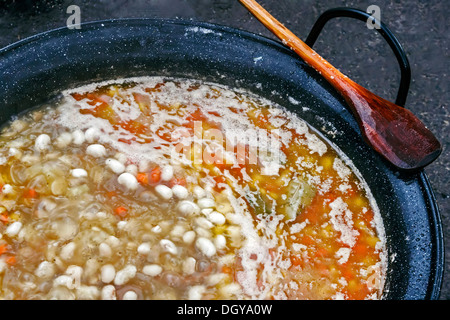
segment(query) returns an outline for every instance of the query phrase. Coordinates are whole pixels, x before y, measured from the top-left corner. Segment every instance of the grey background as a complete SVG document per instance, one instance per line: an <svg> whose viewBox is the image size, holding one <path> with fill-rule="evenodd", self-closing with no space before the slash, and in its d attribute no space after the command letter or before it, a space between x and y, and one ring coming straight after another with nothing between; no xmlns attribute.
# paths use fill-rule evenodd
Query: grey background
<svg viewBox="0 0 450 320"><path fill-rule="evenodd" d="M449 94L449 25L447 19L449 0L414 0L352 1L330 0L315 1L309 0L259 0L261 4L289 29L302 39L306 38L313 24L322 12L328 9L338 7L351 7L366 10L369 5L378 5L381 10L381 20L390 27L403 46L408 56L412 71L412 80L406 107L412 111L435 133L442 143L444 151L440 158L425 169L433 188L440 208L446 242L446 267L440 300L450 300L450 203L449 176L450 169L448 148L450 141L449 133L450 110L448 106ZM274 38L264 27L235 0L99 0L95 1L69 0L0 0L0 48L21 39L53 28L65 26L69 16L66 12L67 6L75 4L81 8L81 22L114 18L137 17L154 17L186 19L216 23L243 29L269 37ZM381 96L394 102L400 77L399 67L394 56L380 35L376 32L367 28L364 22L346 18L337 18L328 23L319 38L314 48L317 52L351 78Z"/></svg>

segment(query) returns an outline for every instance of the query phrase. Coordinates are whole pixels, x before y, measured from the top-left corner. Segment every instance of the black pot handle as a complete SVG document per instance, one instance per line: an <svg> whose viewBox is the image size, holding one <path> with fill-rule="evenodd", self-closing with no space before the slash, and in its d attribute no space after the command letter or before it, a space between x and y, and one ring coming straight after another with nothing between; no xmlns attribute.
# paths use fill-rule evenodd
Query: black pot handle
<svg viewBox="0 0 450 320"><path fill-rule="evenodd" d="M410 84L411 74L410 65L405 52L398 40L386 25L382 22L376 19L370 14L358 9L350 8L334 8L326 11L319 17L313 26L305 42L308 46L312 47L317 39L324 26L330 19L338 17L345 17L354 18L363 21L369 21L370 18L375 25L380 27L375 29L383 36L393 51L396 57L400 67L401 75L400 84L395 103L400 106L404 106L405 104Z"/></svg>

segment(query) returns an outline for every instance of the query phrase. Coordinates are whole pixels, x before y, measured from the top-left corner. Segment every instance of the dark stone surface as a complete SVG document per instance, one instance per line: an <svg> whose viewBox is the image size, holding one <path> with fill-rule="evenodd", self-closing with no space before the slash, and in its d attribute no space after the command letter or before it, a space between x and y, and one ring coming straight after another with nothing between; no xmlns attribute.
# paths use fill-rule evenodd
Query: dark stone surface
<svg viewBox="0 0 450 320"><path fill-rule="evenodd" d="M443 144L444 151L438 160L425 169L433 187L441 212L446 243L446 269L440 300L450 300L450 251L448 238L450 234L450 193L449 186L450 156L447 150L450 142L449 131L450 111L448 107L449 95L449 37L447 15L449 2L445 0L378 1L306 0L267 0L259 2L272 14L302 39L305 39L315 21L321 13L328 9L338 7L352 7L364 10L373 3L381 8L381 20L389 26L406 50L412 69L412 80L406 107L415 113L437 136ZM18 40L57 27L64 27L69 16L66 12L67 7L74 4L80 6L82 22L114 18L135 17L155 17L189 19L196 21L204 21L231 26L274 38L264 27L235 0L99 0L95 1L67 0L0 0L0 48ZM395 99L400 76L399 70L394 56L380 35L376 32L367 28L363 22L345 18L340 18L331 21L327 24L315 46L315 50L355 81L365 86L381 96L391 100Z"/></svg>

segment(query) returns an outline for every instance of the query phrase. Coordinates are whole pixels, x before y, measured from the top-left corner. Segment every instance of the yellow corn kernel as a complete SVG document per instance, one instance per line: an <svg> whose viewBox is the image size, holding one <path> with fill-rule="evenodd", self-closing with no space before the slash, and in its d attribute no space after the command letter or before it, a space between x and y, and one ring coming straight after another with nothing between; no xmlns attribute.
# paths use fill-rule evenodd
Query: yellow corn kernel
<svg viewBox="0 0 450 320"><path fill-rule="evenodd" d="M144 112L147 108L147 106L143 103L138 103L139 108L141 112Z"/></svg>
<svg viewBox="0 0 450 320"><path fill-rule="evenodd" d="M375 258L376 257L371 256L367 256L362 260L362 264L367 267L372 266L377 262Z"/></svg>
<svg viewBox="0 0 450 320"><path fill-rule="evenodd" d="M353 205L361 208L367 206L367 201L361 196L358 196L351 198L351 200L350 200L352 204Z"/></svg>
<svg viewBox="0 0 450 320"><path fill-rule="evenodd" d="M227 225L222 225L218 226L215 226L212 230L214 235L222 234L226 232L228 227Z"/></svg>
<svg viewBox="0 0 450 320"><path fill-rule="evenodd" d="M380 241L378 237L374 236L369 236L365 239L368 246L369 246L373 248L375 248L376 244Z"/></svg>
<svg viewBox="0 0 450 320"><path fill-rule="evenodd" d="M319 161L319 165L323 167L324 170L328 170L332 168L333 166L334 161L333 157L329 156L323 156Z"/></svg>
<svg viewBox="0 0 450 320"><path fill-rule="evenodd" d="M178 101L177 103L172 104L170 107L173 109L179 109L181 105Z"/></svg>
<svg viewBox="0 0 450 320"><path fill-rule="evenodd" d="M329 223L327 226L322 229L321 230L320 232L322 237L325 238L331 238L333 235L333 228Z"/></svg>
<svg viewBox="0 0 450 320"><path fill-rule="evenodd" d="M118 88L114 86L113 86L107 91L107 95L108 95L112 97L118 93Z"/></svg>
<svg viewBox="0 0 450 320"><path fill-rule="evenodd" d="M279 193L274 192L270 192L269 194L274 200L278 200L278 199L280 195Z"/></svg>
<svg viewBox="0 0 450 320"><path fill-rule="evenodd" d="M353 279L348 281L348 286L347 286L349 291L352 292L354 292L358 290L359 289L359 285L357 281Z"/></svg>
<svg viewBox="0 0 450 320"><path fill-rule="evenodd" d="M283 229L279 227L278 227L276 231L276 235L279 236L281 236L283 233Z"/></svg>
<svg viewBox="0 0 450 320"><path fill-rule="evenodd" d="M335 265L333 265L329 267L329 271L332 278L336 278L337 279L339 277L340 273L338 269L337 269Z"/></svg>
<svg viewBox="0 0 450 320"><path fill-rule="evenodd" d="M11 221L18 221L20 217L20 215L16 213L11 213L9 217Z"/></svg>

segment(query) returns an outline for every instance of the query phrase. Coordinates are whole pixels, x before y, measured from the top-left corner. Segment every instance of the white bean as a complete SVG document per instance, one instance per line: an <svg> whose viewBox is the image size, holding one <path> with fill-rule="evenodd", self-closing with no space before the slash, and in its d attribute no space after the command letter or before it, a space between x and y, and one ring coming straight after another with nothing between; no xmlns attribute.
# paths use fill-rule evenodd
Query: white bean
<svg viewBox="0 0 450 320"><path fill-rule="evenodd" d="M137 295L134 291L130 290L130 291L125 292L125 294L124 294L122 299L125 300L137 300L138 296Z"/></svg>
<svg viewBox="0 0 450 320"><path fill-rule="evenodd" d="M63 132L57 139L56 142L56 146L61 149L67 147L72 141L73 137L71 133L67 132Z"/></svg>
<svg viewBox="0 0 450 320"><path fill-rule="evenodd" d="M178 253L178 250L175 244L171 241L167 239L162 239L161 241L160 239L160 244L163 250L172 254L175 255Z"/></svg>
<svg viewBox="0 0 450 320"><path fill-rule="evenodd" d="M176 185L172 187L172 191L176 198L181 199L185 199L188 197L189 193L187 189L183 186L179 185Z"/></svg>
<svg viewBox="0 0 450 320"><path fill-rule="evenodd" d="M76 292L77 300L97 300L100 295L100 293L99 289L95 286L92 286L82 285L77 288Z"/></svg>
<svg viewBox="0 0 450 320"><path fill-rule="evenodd" d="M137 175L138 171L138 169L136 165L132 164L131 164L127 166L125 170L127 172L134 175L135 176Z"/></svg>
<svg viewBox="0 0 450 320"><path fill-rule="evenodd" d="M8 151L9 156L14 157L20 157L22 153L16 148L12 147L10 148L9 149L9 153Z"/></svg>
<svg viewBox="0 0 450 320"><path fill-rule="evenodd" d="M184 243L189 244L193 243L194 240L196 236L196 233L194 231L190 230L185 233L184 234L182 238Z"/></svg>
<svg viewBox="0 0 450 320"><path fill-rule="evenodd" d="M107 285L102 288L101 295L102 300L116 300L116 290L114 286L112 285Z"/></svg>
<svg viewBox="0 0 450 320"><path fill-rule="evenodd" d="M55 273L55 268L54 264L48 261L44 261L42 262L41 262L35 271L35 275L40 278L47 279L51 278Z"/></svg>
<svg viewBox="0 0 450 320"><path fill-rule="evenodd" d="M164 181L169 181L173 178L174 174L173 167L169 165L164 167L163 167L161 171L161 180Z"/></svg>
<svg viewBox="0 0 450 320"><path fill-rule="evenodd" d="M125 170L125 166L119 161L115 159L110 158L106 160L105 163L111 171L112 171L117 174L120 174L124 172Z"/></svg>
<svg viewBox="0 0 450 320"><path fill-rule="evenodd" d="M107 243L103 242L104 243L100 243L99 248L99 255L102 257L110 257L112 254L112 250L110 246Z"/></svg>
<svg viewBox="0 0 450 320"><path fill-rule="evenodd" d="M121 243L119 239L117 237L110 235L112 236L110 236L104 241L108 244L113 248L114 248L118 247Z"/></svg>
<svg viewBox="0 0 450 320"><path fill-rule="evenodd" d="M116 273L114 280L114 284L117 285L123 285L127 283L130 280L135 277L137 270L135 266L131 265L128 265Z"/></svg>
<svg viewBox="0 0 450 320"><path fill-rule="evenodd" d="M211 238L212 238L211 230L210 229L206 229L202 227L199 226L195 228L195 231L198 237Z"/></svg>
<svg viewBox="0 0 450 320"><path fill-rule="evenodd" d="M97 158L100 157L104 157L106 154L106 150L104 146L100 144L92 144L87 147L86 152L87 154Z"/></svg>
<svg viewBox="0 0 450 320"><path fill-rule="evenodd" d="M188 299L191 300L200 300L202 297L206 289L204 286L200 285L197 285L190 287L188 293Z"/></svg>
<svg viewBox="0 0 450 320"><path fill-rule="evenodd" d="M156 194L157 193L162 199L167 200L168 200L172 198L173 194L172 190L168 187L164 185L159 185L155 187Z"/></svg>
<svg viewBox="0 0 450 320"><path fill-rule="evenodd" d="M101 269L101 281L104 283L110 283L114 280L116 276L116 272L114 266L110 264L106 264L108 265L104 265Z"/></svg>
<svg viewBox="0 0 450 320"><path fill-rule="evenodd" d="M42 134L38 136L35 141L35 149L38 151L43 151L49 148L51 141L51 137L46 134Z"/></svg>
<svg viewBox="0 0 450 320"><path fill-rule="evenodd" d="M201 213L205 215L206 216L207 216L213 212L215 210L212 208L207 208L205 209L201 209Z"/></svg>
<svg viewBox="0 0 450 320"><path fill-rule="evenodd" d="M162 229L161 226L157 225L155 226L150 230L154 233L161 233Z"/></svg>
<svg viewBox="0 0 450 320"><path fill-rule="evenodd" d="M17 235L21 229L22 227L22 223L18 221L16 221L9 225L6 230L5 233L8 237L13 237Z"/></svg>
<svg viewBox="0 0 450 320"><path fill-rule="evenodd" d="M97 141L100 136L100 132L97 128L93 127L91 127L85 131L85 138L88 143L91 143Z"/></svg>
<svg viewBox="0 0 450 320"><path fill-rule="evenodd" d="M199 237L196 241L195 245L200 251L201 252L208 257L211 257L215 255L216 253L216 248L214 244L208 239L203 237Z"/></svg>
<svg viewBox="0 0 450 320"><path fill-rule="evenodd" d="M242 290L241 285L238 283L231 283L221 287L219 290L221 294L227 297L234 296L238 295Z"/></svg>
<svg viewBox="0 0 450 320"><path fill-rule="evenodd" d="M214 238L214 243L217 249L224 249L226 246L226 237L220 234Z"/></svg>
<svg viewBox="0 0 450 320"><path fill-rule="evenodd" d="M195 213L199 213L200 212L200 208L194 202L186 200L182 201L177 205L177 208L178 212L185 216L187 216L191 215Z"/></svg>
<svg viewBox="0 0 450 320"><path fill-rule="evenodd" d="M79 129L72 132L73 143L77 145L80 145L84 143L85 141L85 137L84 133L80 130Z"/></svg>
<svg viewBox="0 0 450 320"><path fill-rule="evenodd" d="M53 284L55 287L58 286L64 286L68 288L72 288L73 284L73 278L67 275L63 275L59 276L53 280Z"/></svg>
<svg viewBox="0 0 450 320"><path fill-rule="evenodd" d="M62 247L60 254L60 257L64 260L66 261L71 259L75 253L76 245L74 242L71 242Z"/></svg>
<svg viewBox="0 0 450 320"><path fill-rule="evenodd" d="M123 164L125 164L127 162L128 158L126 154L118 152L119 153L116 153L114 157Z"/></svg>
<svg viewBox="0 0 450 320"><path fill-rule="evenodd" d="M102 219L106 218L107 216L106 212L100 211L96 213L96 217Z"/></svg>
<svg viewBox="0 0 450 320"><path fill-rule="evenodd" d="M185 232L185 227L181 225L175 225L173 229L171 230L170 235L173 238L181 238L182 236Z"/></svg>
<svg viewBox="0 0 450 320"><path fill-rule="evenodd" d="M13 192L13 187L9 184L5 184L2 189L2 193L5 194L9 194Z"/></svg>
<svg viewBox="0 0 450 320"><path fill-rule="evenodd" d="M79 266L75 265L70 265L66 270L66 272L65 273L70 276L75 284L78 285L81 280L81 277L83 273L83 268Z"/></svg>
<svg viewBox="0 0 450 320"><path fill-rule="evenodd" d="M137 189L139 184L135 176L127 172L123 173L118 177L118 183L126 187L127 189L131 190L135 190Z"/></svg>
<svg viewBox="0 0 450 320"><path fill-rule="evenodd" d="M207 216L208 220L212 222L213 224L218 225L223 225L226 221L226 219L224 215L216 211L214 211Z"/></svg>
<svg viewBox="0 0 450 320"><path fill-rule="evenodd" d="M213 225L210 221L203 217L200 217L195 220L196 225L202 228L206 229L210 229L214 226Z"/></svg>
<svg viewBox="0 0 450 320"><path fill-rule="evenodd" d="M195 186L193 189L193 193L196 198L199 199L204 198L206 196L206 192L205 191L202 187L198 186Z"/></svg>
<svg viewBox="0 0 450 320"><path fill-rule="evenodd" d="M208 285L213 286L215 286L227 278L227 275L223 273L214 273L208 276L206 281Z"/></svg>
<svg viewBox="0 0 450 320"><path fill-rule="evenodd" d="M127 221L119 221L117 224L118 229L123 230L124 230L127 224Z"/></svg>
<svg viewBox="0 0 450 320"><path fill-rule="evenodd" d="M77 169L74 169L70 171L72 176L76 178L87 177L88 175L87 171L83 169L79 168L75 168Z"/></svg>
<svg viewBox="0 0 450 320"><path fill-rule="evenodd" d="M207 208L211 208L215 206L215 201L213 199L207 198L202 198L197 201L198 206L203 209Z"/></svg>
<svg viewBox="0 0 450 320"><path fill-rule="evenodd" d="M192 257L189 257L185 259L182 264L182 269L184 274L192 274L195 272L196 260L196 259Z"/></svg>
<svg viewBox="0 0 450 320"><path fill-rule="evenodd" d="M138 253L145 255L149 254L151 251L151 247L149 243L141 243L143 244L139 245L137 249Z"/></svg>
<svg viewBox="0 0 450 320"><path fill-rule="evenodd" d="M156 264L151 264L143 267L143 273L150 276L155 276L159 275L162 271L162 267Z"/></svg>

